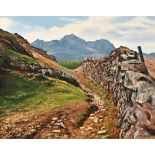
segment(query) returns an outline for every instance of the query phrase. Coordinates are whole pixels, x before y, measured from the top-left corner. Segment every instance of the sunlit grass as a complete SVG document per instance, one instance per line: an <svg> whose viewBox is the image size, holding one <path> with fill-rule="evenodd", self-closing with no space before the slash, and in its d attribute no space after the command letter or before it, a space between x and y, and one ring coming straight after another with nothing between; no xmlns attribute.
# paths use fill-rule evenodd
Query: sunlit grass
<svg viewBox="0 0 155 155"><path fill-rule="evenodd" d="M116 130L117 122L116 113L116 109L114 105L114 103L108 93L107 90L106 90L98 85L97 85L89 80L87 80L88 83L91 89L97 93L101 98L104 102L106 107L105 115L103 125L107 130L109 135L111 136L109 137L117 137L117 135L115 135L114 130L115 128Z"/></svg>
<svg viewBox="0 0 155 155"><path fill-rule="evenodd" d="M0 113L3 114L12 112L23 111L30 111L40 109L50 109L58 107L61 107L74 101L82 101L86 100L86 96L84 92L79 88L72 85L64 81L48 77L48 80L44 81L38 81L27 78L22 76L12 75L7 75L1 74L0 77L0 81L4 83L0 89Z"/></svg>
<svg viewBox="0 0 155 155"><path fill-rule="evenodd" d="M66 60L64 61L59 61L59 64L63 66L64 67L68 68L69 69L75 69L82 65L82 61L80 60Z"/></svg>

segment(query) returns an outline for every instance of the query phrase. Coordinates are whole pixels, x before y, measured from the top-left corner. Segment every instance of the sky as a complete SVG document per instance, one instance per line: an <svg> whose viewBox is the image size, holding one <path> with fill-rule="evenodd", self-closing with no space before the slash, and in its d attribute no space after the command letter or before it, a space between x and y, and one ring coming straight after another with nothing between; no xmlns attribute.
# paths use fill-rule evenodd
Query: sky
<svg viewBox="0 0 155 155"><path fill-rule="evenodd" d="M48 41L57 39L61 39L65 35L72 34L72 33L88 41L93 41L99 39L107 39L113 43L115 47L124 46L128 47L136 51L138 45L142 46L143 51L147 53L155 52L155 16L10 16L8 17L0 16L0 28L8 31L14 33L18 33L28 40L30 43L37 39Z"/></svg>

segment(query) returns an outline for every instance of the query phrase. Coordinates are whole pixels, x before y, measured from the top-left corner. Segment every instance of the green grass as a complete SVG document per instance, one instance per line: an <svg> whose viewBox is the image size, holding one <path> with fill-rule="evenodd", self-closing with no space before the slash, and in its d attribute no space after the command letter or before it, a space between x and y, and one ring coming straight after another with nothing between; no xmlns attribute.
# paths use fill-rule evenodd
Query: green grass
<svg viewBox="0 0 155 155"><path fill-rule="evenodd" d="M82 61L80 60L66 60L64 61L59 61L59 64L63 66L64 67L68 68L69 69L75 69L82 65Z"/></svg>
<svg viewBox="0 0 155 155"><path fill-rule="evenodd" d="M0 74L0 80L1 84L0 89L0 114L4 114L9 113L21 111L24 112L28 111L32 111L40 109L47 109L58 108L75 101L82 101L86 100L86 96L84 92L79 88L72 85L66 82L56 79L47 77L48 80L42 81L38 81L21 76L18 75Z"/></svg>
<svg viewBox="0 0 155 155"><path fill-rule="evenodd" d="M116 132L115 134L117 121L116 114L116 110L114 104L114 103L110 97L107 91L101 87L102 86L97 85L89 80L87 80L88 83L91 88L92 89L99 95L104 102L107 110L106 109L104 120L103 126L108 130L108 135L109 133L110 137L116 138L117 137L118 139L117 134Z"/></svg>
<svg viewBox="0 0 155 155"><path fill-rule="evenodd" d="M42 63L37 60L29 56L15 51L10 49L5 49L5 50L1 56L0 59L0 65L5 66L6 66L10 63L12 63L16 65L21 65L21 61L22 62L29 64L35 64Z"/></svg>
<svg viewBox="0 0 155 155"><path fill-rule="evenodd" d="M106 102L106 105L110 108L112 108L114 104L113 103L109 96L108 91L103 88L100 86L88 80L87 80L91 88L100 96L102 100Z"/></svg>

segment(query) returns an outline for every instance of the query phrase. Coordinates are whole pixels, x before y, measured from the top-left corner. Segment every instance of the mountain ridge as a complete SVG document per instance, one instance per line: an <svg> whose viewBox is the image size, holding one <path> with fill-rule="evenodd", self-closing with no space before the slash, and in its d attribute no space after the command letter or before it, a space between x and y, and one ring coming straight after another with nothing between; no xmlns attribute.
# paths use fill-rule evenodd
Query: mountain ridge
<svg viewBox="0 0 155 155"><path fill-rule="evenodd" d="M59 40L44 41L39 39L37 39L33 42L31 44L32 46L43 49L43 50L47 51L48 54L51 54L55 56L58 60L67 60L84 59L84 58L89 56L98 57L102 57L108 54L113 50L115 49L114 45L109 41L105 39L101 39L94 41L86 41L83 39L82 39L74 34L69 34L71 35L66 35L62 38Z"/></svg>
<svg viewBox="0 0 155 155"><path fill-rule="evenodd" d="M151 52L153 53L151 53L147 54L149 53L144 53L144 56L148 58L155 58L155 53Z"/></svg>

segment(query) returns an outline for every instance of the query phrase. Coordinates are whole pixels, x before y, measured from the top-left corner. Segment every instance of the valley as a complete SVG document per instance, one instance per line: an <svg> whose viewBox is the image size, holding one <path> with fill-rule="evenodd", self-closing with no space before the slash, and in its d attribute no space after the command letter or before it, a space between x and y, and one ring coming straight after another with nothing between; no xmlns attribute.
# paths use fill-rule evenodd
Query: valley
<svg viewBox="0 0 155 155"><path fill-rule="evenodd" d="M103 97L102 89L91 86L90 82L84 79L81 68L74 70L69 70L76 68L81 65L82 62L79 63L75 61L69 62L66 67L71 66L70 69L63 67L53 60L40 50L32 47L22 38L18 34L12 35L12 34L1 30L1 39L3 39L0 45L1 46L0 69L0 138L117 138L118 136L117 129L113 130L107 122L104 127L103 123L104 117L107 117L106 113L113 111L102 99L108 98L107 95ZM99 94L96 94L96 89L98 89ZM115 121L113 121L113 125L115 128ZM109 119L113 118L109 114ZM20 49L16 48L20 46Z"/></svg>
<svg viewBox="0 0 155 155"><path fill-rule="evenodd" d="M146 58L145 63L141 61L140 54L127 48L122 46L116 49L114 48L112 52L108 53L108 56L99 59L93 58L85 58L83 61L75 59L71 60L58 60L53 56L46 55L46 52L37 47L34 47L21 36L17 34L10 33L1 29L0 32L0 138L15 139L25 138L32 139L90 139L139 138L154 138L154 117L155 119L154 105L155 89L154 84L155 72L154 59ZM89 42L95 49L96 43ZM76 36L71 35L71 37L79 40ZM83 46L89 44L82 41ZM70 35L69 42L70 43Z"/></svg>

